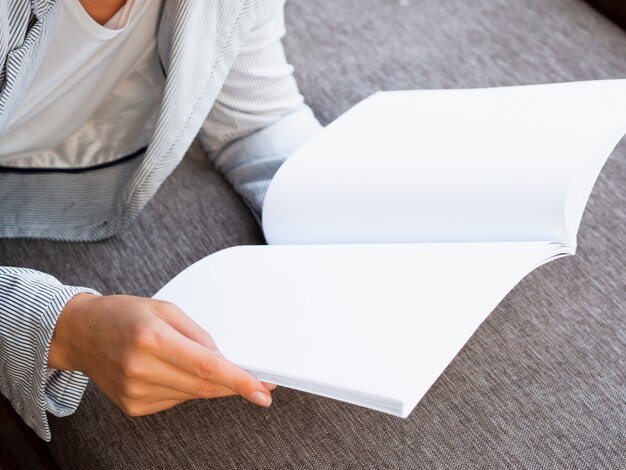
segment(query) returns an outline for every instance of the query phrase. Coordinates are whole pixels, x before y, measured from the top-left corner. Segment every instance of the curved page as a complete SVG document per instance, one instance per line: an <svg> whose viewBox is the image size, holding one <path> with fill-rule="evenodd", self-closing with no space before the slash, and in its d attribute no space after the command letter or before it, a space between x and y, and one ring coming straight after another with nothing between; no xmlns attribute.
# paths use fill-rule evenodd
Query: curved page
<svg viewBox="0 0 626 470"><path fill-rule="evenodd" d="M196 263L174 278L154 298L173 301L211 334L225 356L265 380L399 415L406 416L415 404L484 319L513 286L533 267L554 255L563 254L562 248L544 243L471 243L467 244L260 246L242 246L221 251Z"/></svg>
<svg viewBox="0 0 626 470"><path fill-rule="evenodd" d="M354 107L297 151L279 170L271 184L264 203L263 222L266 238L270 244L507 241L553 240L570 242L577 225L597 172L598 155L605 159L626 126L626 80L600 81L469 90L435 90L377 93ZM570 196L577 201L566 210L567 200Z"/></svg>
<svg viewBox="0 0 626 470"><path fill-rule="evenodd" d="M594 157L583 161L579 165L570 181L567 197L565 212L566 226L568 237L568 244L574 248L576 244L577 233L591 192L600 173L609 156L626 133L626 125L613 136L613 137L606 141L604 145L600 147Z"/></svg>

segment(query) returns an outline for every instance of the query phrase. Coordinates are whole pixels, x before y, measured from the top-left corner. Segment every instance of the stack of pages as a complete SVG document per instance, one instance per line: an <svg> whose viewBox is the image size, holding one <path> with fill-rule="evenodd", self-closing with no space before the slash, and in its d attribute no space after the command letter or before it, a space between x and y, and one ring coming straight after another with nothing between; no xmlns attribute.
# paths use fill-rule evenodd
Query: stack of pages
<svg viewBox="0 0 626 470"><path fill-rule="evenodd" d="M269 246L240 246L218 252L190 266L156 294L155 298L172 301L210 332L224 355L262 380L406 417L492 310L525 275L546 262L575 252L577 231L592 187L605 161L626 132L626 79L471 90L432 90L377 93L354 107L298 150L279 170L267 193L263 213L263 227Z"/></svg>

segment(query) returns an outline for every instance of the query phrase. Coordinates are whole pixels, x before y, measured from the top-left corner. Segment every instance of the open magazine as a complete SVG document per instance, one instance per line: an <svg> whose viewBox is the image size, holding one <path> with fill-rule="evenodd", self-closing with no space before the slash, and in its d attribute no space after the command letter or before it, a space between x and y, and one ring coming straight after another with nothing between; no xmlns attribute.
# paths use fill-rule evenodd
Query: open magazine
<svg viewBox="0 0 626 470"><path fill-rule="evenodd" d="M304 145L279 169L268 190L263 211L263 228L269 246L240 246L220 251L188 267L154 296L174 302L211 334L225 356L262 380L406 417L492 310L523 277L542 264L575 252L577 231L592 187L605 161L626 132L626 79L484 89L380 92L361 102Z"/></svg>

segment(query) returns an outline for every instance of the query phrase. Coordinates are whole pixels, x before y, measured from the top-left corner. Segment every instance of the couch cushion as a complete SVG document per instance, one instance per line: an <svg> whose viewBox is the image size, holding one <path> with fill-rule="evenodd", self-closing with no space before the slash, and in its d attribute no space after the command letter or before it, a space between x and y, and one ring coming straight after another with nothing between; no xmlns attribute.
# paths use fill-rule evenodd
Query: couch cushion
<svg viewBox="0 0 626 470"><path fill-rule="evenodd" d="M76 415L52 421L52 452L65 468L316 468L450 468L521 467L548 468L623 468L626 464L626 319L625 312L626 214L626 145L622 143L603 171L588 206L580 232L579 255L544 266L526 278L491 315L406 420L283 388L275 393L275 403L270 410L255 409L236 398L190 402L163 413L139 419L126 418L91 385ZM288 37L285 44L305 96L325 124L377 89L398 89L490 86L626 76L626 33L580 0L387 0L291 0L287 6ZM0 249L5 259L53 272L69 283L81 281L110 292L149 294L187 263L229 244L257 242L262 239L242 205L211 170L186 161L168 181L147 210L124 237L93 246L31 242L1 242Z"/></svg>

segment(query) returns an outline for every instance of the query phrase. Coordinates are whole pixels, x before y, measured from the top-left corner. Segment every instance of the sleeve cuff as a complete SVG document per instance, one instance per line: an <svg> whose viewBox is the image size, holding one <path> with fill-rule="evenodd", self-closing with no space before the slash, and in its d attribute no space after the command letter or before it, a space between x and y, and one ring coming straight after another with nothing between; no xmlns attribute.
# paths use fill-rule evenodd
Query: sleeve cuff
<svg viewBox="0 0 626 470"><path fill-rule="evenodd" d="M30 427L34 429L41 438L48 441L52 438L47 417L47 412L60 417L68 416L76 411L88 382L88 378L78 371L57 371L47 367L50 345L55 326L59 316L66 304L75 296L81 293L100 294L96 291L86 288L66 286L58 286L52 294L46 307L40 317L40 327L36 336L36 353L30 399L33 403L24 410L18 409L19 403L15 403L16 410Z"/></svg>
<svg viewBox="0 0 626 470"><path fill-rule="evenodd" d="M313 136L322 128L309 107L305 105L287 114L273 124L251 134L234 142L221 151L215 159L215 165L225 176L248 205L260 224L263 201L271 180L280 166L296 149Z"/></svg>

